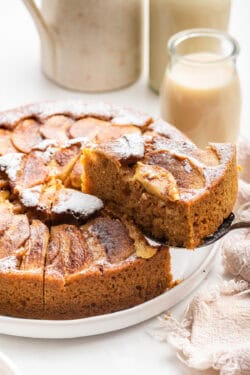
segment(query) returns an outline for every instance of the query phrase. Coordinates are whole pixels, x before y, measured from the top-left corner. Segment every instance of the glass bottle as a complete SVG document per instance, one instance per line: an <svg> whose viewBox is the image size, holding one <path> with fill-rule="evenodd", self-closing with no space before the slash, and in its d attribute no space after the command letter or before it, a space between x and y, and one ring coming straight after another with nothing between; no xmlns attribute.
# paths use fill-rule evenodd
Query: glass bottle
<svg viewBox="0 0 250 375"><path fill-rule="evenodd" d="M236 62L239 52L239 44L228 34L214 29L192 29L175 34L168 42L169 63L163 81L161 92L161 114L162 118L174 125L183 132L195 143L201 147L205 147L208 142L236 142L239 133L241 104L240 85L236 67Z"/></svg>
<svg viewBox="0 0 250 375"><path fill-rule="evenodd" d="M231 2L230 0L150 0L150 32L149 73L149 85L155 92L159 92L166 66L168 61L168 57L165 51L166 44L171 36L180 31L193 28L212 28L227 31L230 16Z"/></svg>

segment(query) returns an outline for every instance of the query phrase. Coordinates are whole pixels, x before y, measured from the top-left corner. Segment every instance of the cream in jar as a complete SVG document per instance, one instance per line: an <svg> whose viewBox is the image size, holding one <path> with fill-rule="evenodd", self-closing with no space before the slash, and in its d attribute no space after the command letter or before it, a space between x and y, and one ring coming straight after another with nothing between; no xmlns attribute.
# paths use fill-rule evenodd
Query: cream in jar
<svg viewBox="0 0 250 375"><path fill-rule="evenodd" d="M241 106L240 85L235 65L235 61L238 54L238 43L227 34L214 30L195 29L176 34L169 42L169 50L171 58L169 67L166 71L161 92L161 117L174 125L183 132L200 147L205 147L208 142L236 142L239 133L240 123L240 110ZM204 45L211 47L206 51L203 47L202 38L206 38L208 42ZM190 43L190 38L195 40Z"/></svg>

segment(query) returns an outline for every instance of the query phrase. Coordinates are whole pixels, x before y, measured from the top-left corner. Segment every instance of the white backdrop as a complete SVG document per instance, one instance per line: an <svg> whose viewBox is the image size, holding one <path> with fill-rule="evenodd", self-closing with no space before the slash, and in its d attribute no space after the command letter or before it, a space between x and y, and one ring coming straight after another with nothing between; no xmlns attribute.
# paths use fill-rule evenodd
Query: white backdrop
<svg viewBox="0 0 250 375"><path fill-rule="evenodd" d="M0 335L0 349L11 357L24 375L42 375L46 374L75 375L86 373L97 374L136 374L179 375L183 374L191 375L200 374L200 372L188 370L175 359L172 352L163 344L154 341L145 331L154 324L154 319L147 322L131 328L114 333L88 338L58 341L36 340L17 338ZM39 60L39 39L31 18L20 0L1 0L0 5L0 110L6 109L26 103L49 99L67 99L80 98L90 100L100 100L133 107L155 114L159 113L159 98L147 88L146 69L138 83L126 89L106 94L91 95L67 91L56 86L45 78L40 71ZM244 0L233 0L233 4L230 29L231 33L239 42L241 46L241 53L238 61L238 65L241 81L243 98L242 121L242 134L250 136L250 32L250 1ZM173 314L180 315L190 296L178 306L171 310ZM209 281L214 281L216 277L216 269L209 275ZM209 374L202 372L203 375Z"/></svg>

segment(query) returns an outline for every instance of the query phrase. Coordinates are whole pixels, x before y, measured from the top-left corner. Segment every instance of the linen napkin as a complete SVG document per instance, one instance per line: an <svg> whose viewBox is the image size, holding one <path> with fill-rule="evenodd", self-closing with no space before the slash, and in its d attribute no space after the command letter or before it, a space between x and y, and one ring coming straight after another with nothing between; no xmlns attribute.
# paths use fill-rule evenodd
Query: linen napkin
<svg viewBox="0 0 250 375"><path fill-rule="evenodd" d="M222 250L223 263L225 271L235 277L239 277L249 282L250 284L250 229L236 230L231 233L223 240L221 248ZM250 222L250 214L248 219Z"/></svg>
<svg viewBox="0 0 250 375"><path fill-rule="evenodd" d="M226 236L222 243L222 254L225 271L236 277L240 277L249 282L250 282L250 228L248 229L231 231L231 233ZM238 163L241 169L239 176L239 189L238 196L235 208L236 217L236 221L250 221L250 167L249 169L250 161L250 141L245 138L241 138L238 145Z"/></svg>
<svg viewBox="0 0 250 375"><path fill-rule="evenodd" d="M250 375L250 285L245 281L242 280L238 281L232 280L199 293L193 300L187 309L181 322L179 322L172 317L168 316L160 318L160 325L154 332L154 336L158 336L161 340L165 340L176 349L177 357L188 366L199 370L203 370L211 368L220 371L221 375Z"/></svg>
<svg viewBox="0 0 250 375"><path fill-rule="evenodd" d="M236 204L236 210L244 204L248 202L250 202L250 166L250 140L246 138L241 137L238 144L237 151L237 157L238 163L240 167L239 178L239 185L238 198Z"/></svg>
<svg viewBox="0 0 250 375"><path fill-rule="evenodd" d="M183 319L179 322L169 315L160 318L160 326L155 331L153 335L165 340L176 349L177 357L188 366L200 370L211 369L218 370L221 375L250 375L250 229L232 231L222 240L221 245L222 258L225 271L236 278L235 279L223 282L197 294L184 313ZM236 220L250 220L250 143L247 139L241 138L238 147L238 162L242 170L239 177L239 193L234 212L236 212Z"/></svg>

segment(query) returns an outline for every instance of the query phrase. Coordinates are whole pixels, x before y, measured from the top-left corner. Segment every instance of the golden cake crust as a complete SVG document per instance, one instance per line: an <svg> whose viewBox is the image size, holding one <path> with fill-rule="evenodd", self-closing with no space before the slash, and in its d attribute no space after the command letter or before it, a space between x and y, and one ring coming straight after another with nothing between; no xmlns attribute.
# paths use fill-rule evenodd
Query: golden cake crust
<svg viewBox="0 0 250 375"><path fill-rule="evenodd" d="M172 285L169 249L165 246L154 248L145 239L135 223L153 236L171 239L171 244L189 247L194 247L207 235L213 232L232 210L237 190L237 178L235 160L235 150L233 146L211 144L207 151L198 150L180 131L162 121L138 112L105 104L74 102L46 102L0 113L0 188L0 209L3 220L0 215L0 313L7 315L34 318L57 319L71 319L111 312L130 307L156 296ZM22 237L17 229L22 227ZM86 193L98 196L90 198ZM101 198L105 203L105 210Z"/></svg>

